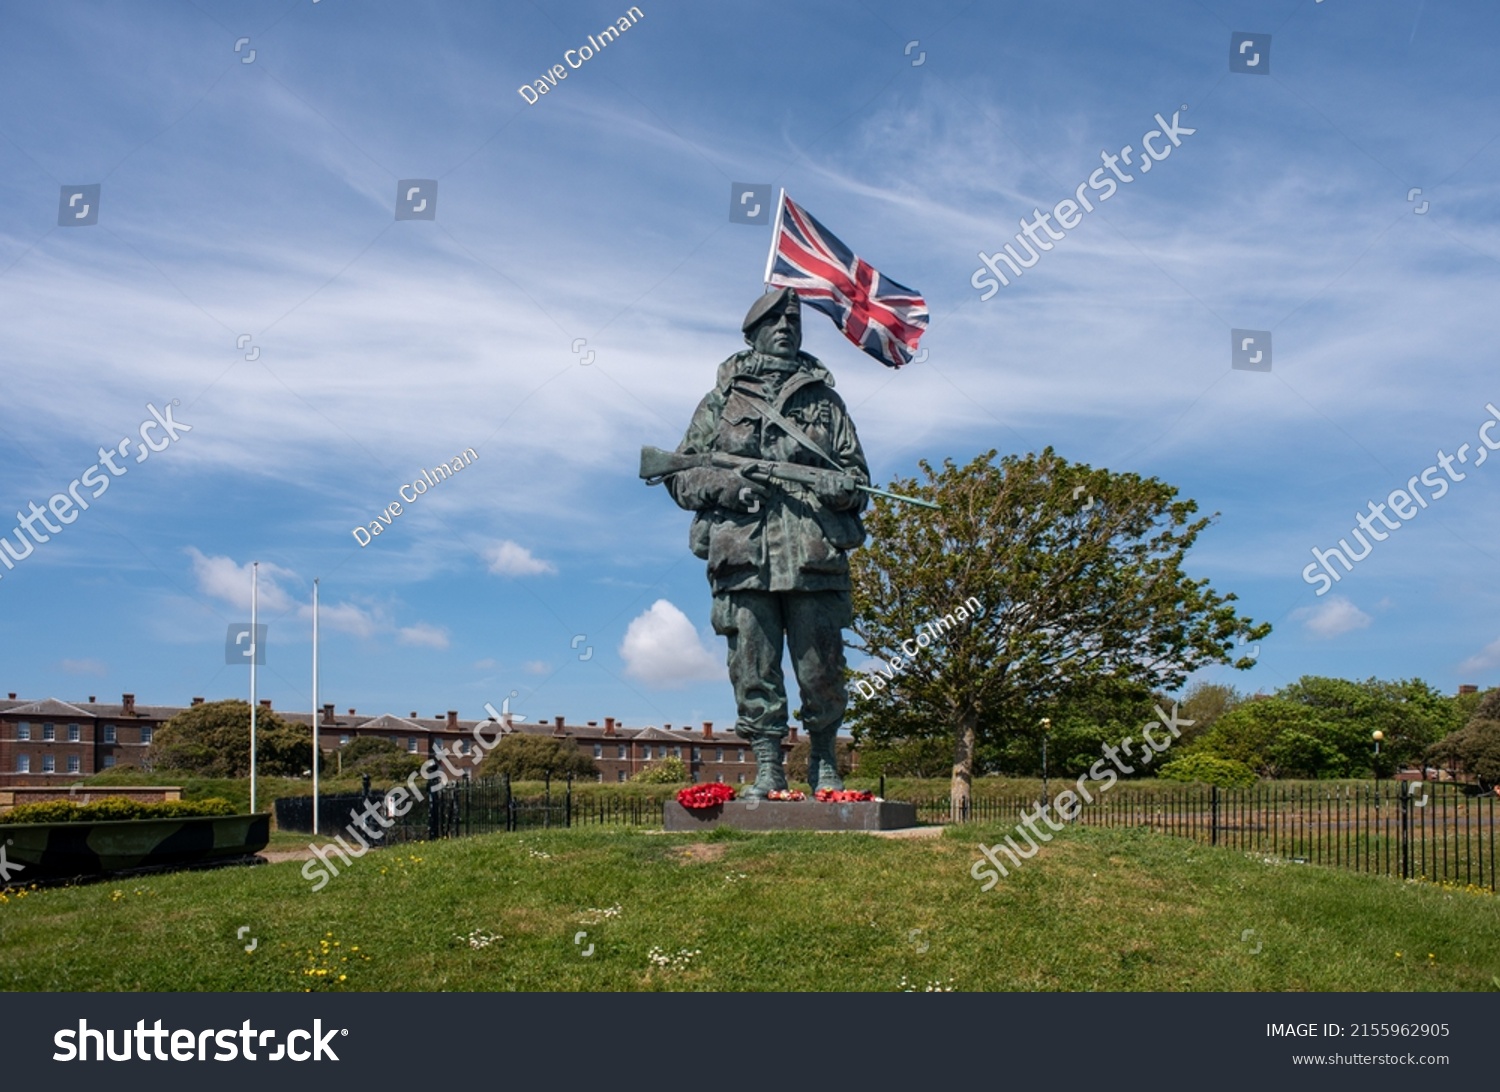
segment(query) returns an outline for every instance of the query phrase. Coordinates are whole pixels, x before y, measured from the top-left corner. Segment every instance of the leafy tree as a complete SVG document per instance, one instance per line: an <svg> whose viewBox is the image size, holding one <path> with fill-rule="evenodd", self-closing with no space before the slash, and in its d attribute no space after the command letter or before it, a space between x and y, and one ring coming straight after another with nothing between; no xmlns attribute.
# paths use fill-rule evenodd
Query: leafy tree
<svg viewBox="0 0 1500 1092"><path fill-rule="evenodd" d="M1492 690L1478 702L1473 716L1462 728L1448 735L1427 750L1426 757L1428 762L1462 771L1475 779L1484 791L1490 791L1500 784L1500 690Z"/></svg>
<svg viewBox="0 0 1500 1092"><path fill-rule="evenodd" d="M1230 685L1201 681L1189 688L1180 704L1180 718L1185 721L1192 720L1192 726L1184 728L1178 745L1184 747L1208 730L1225 714L1246 700L1245 696Z"/></svg>
<svg viewBox="0 0 1500 1092"><path fill-rule="evenodd" d="M377 737L358 737L339 749L342 774L356 776L367 775L376 781L404 781L414 772L420 769L425 760L424 756L411 753L388 739Z"/></svg>
<svg viewBox="0 0 1500 1092"><path fill-rule="evenodd" d="M952 745L939 737L896 738L883 744L872 744L858 748L860 776L877 778L883 775L892 777L935 778L949 774L951 770ZM807 759L805 753L802 757L801 776L805 777Z"/></svg>
<svg viewBox="0 0 1500 1092"><path fill-rule="evenodd" d="M1231 600L1182 570L1184 557L1211 520L1192 518L1198 506L1158 479L1071 464L1048 448L1038 455L1005 456L997 467L994 450L961 467L948 460L939 471L920 463L926 481L896 480L888 488L940 503L941 511L880 503L865 518L873 541L852 556L855 649L890 664L890 675L867 676L855 690L851 723L874 742L926 734L947 736L953 745L951 800L956 810L969 795L981 745L1032 732L1046 711L1109 680L1172 692L1200 667L1222 663L1248 669L1254 661L1233 658L1237 639L1261 640L1271 628L1236 614Z"/></svg>
<svg viewBox="0 0 1500 1092"><path fill-rule="evenodd" d="M546 777L565 777L569 772L578 777L596 778L599 772L592 759L581 753L573 740L544 735L513 733L500 741L486 756L479 767L478 777L509 775L512 780L540 780Z"/></svg>
<svg viewBox="0 0 1500 1092"><path fill-rule="evenodd" d="M682 759L674 756L669 756L649 763L631 777L632 782L644 784L683 784L691 782L691 774Z"/></svg>
<svg viewBox="0 0 1500 1092"><path fill-rule="evenodd" d="M146 766L152 769L168 769L209 777L248 777L250 769L250 705L245 701L231 700L201 704L180 712L158 728L147 751ZM259 776L299 777L312 768L314 750L310 729L286 722L270 710L260 709L256 717L256 765Z"/></svg>

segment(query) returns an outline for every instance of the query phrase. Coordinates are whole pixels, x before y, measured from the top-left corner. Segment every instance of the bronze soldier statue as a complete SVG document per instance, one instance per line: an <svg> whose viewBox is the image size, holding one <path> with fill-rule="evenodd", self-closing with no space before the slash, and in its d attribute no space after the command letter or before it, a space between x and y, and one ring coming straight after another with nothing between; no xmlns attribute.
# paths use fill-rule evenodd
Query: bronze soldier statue
<svg viewBox="0 0 1500 1092"><path fill-rule="evenodd" d="M756 781L744 794L755 798L786 787L780 748L788 729L788 704L782 664L784 646L789 646L801 700L801 718L810 742L809 780L814 788L842 788L834 744L847 708L843 630L853 622L848 553L862 544L866 535L859 514L867 503L869 472L856 431L826 367L801 350L801 305L790 288L768 292L751 307L741 326L749 348L720 363L715 386L701 401L676 455L645 449L641 476L664 481L678 505L696 513L689 536L694 554L705 560L713 595L712 624L728 640L728 666L737 704L736 734L749 741L757 760Z"/></svg>

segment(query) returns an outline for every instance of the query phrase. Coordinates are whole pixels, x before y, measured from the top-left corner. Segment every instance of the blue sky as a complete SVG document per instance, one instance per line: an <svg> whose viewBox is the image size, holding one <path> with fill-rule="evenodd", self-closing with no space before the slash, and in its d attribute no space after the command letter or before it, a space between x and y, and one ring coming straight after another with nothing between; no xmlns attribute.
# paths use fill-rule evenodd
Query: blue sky
<svg viewBox="0 0 1500 1092"><path fill-rule="evenodd" d="M688 516L635 478L639 445L675 446L760 285L770 229L728 221L733 182L781 186L864 257L929 300L928 358L895 374L862 355L821 316L809 312L805 347L832 368L879 480L914 473L916 461L1055 447L1067 459L1165 478L1218 517L1189 565L1276 628L1251 671L1206 674L1267 691L1303 674L1421 676L1442 688L1500 682L1497 464L1474 469L1386 539L1324 596L1301 578L1311 550L1349 536L1357 514L1475 436L1500 392L1494 360L1500 227L1492 194L1500 157L1494 42L1500 13L1480 1L777 4L729 8L650 0L634 27L533 105L516 93L626 11L626 4L200 3L7 5L0 18L0 309L6 398L0 410L0 512L46 502L165 404L192 430L122 475L58 534L0 576L0 690L73 699L131 692L150 704L244 695L246 669L223 664L226 625L248 620L248 563L258 559L269 643L259 692L283 709L310 704L310 581L321 578L323 699L364 712L482 715L485 701L534 717L649 723L734 720L701 562L687 552ZM1021 277L983 302L970 276L1033 212L1071 196L1102 162L1177 110L1196 133L1086 217ZM473 448L474 463L420 498L365 548L353 540L418 474ZM1271 372L1231 369L1231 329L1272 331ZM394 220L399 180L437 179L436 219ZM58 226L61 186L100 184L97 225ZM1269 75L1229 72L1232 33L1270 34Z"/></svg>

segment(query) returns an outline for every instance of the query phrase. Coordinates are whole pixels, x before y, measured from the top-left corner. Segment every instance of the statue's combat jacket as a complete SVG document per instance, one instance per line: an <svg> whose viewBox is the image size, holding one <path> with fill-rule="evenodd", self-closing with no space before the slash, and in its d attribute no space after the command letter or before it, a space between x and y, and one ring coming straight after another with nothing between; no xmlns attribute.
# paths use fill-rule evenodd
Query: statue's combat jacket
<svg viewBox="0 0 1500 1092"><path fill-rule="evenodd" d="M679 506L696 512L690 536L694 554L707 560L708 575L714 594L738 591L848 591L850 587L848 552L864 542L865 533L859 514L867 502L867 495L859 491L847 510L833 510L807 485L774 481L767 484L757 512L740 512L718 506L715 484L734 472L697 467L668 478L665 484ZM832 469L820 456L758 411L767 405L798 428L860 484L869 485L869 471L854 425L827 369L812 356L799 352L795 364L743 350L720 364L715 387L701 401L678 451L682 454L718 453Z"/></svg>

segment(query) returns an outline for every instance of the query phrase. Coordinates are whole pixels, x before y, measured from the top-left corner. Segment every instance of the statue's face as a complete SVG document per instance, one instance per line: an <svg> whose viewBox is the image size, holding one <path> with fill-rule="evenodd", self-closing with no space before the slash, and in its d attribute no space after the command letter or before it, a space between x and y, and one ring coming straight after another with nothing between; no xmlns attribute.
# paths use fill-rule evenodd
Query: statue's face
<svg viewBox="0 0 1500 1092"><path fill-rule="evenodd" d="M782 358L795 358L800 349L801 337L800 308L784 307L781 311L762 320L751 332L753 350L766 355Z"/></svg>

